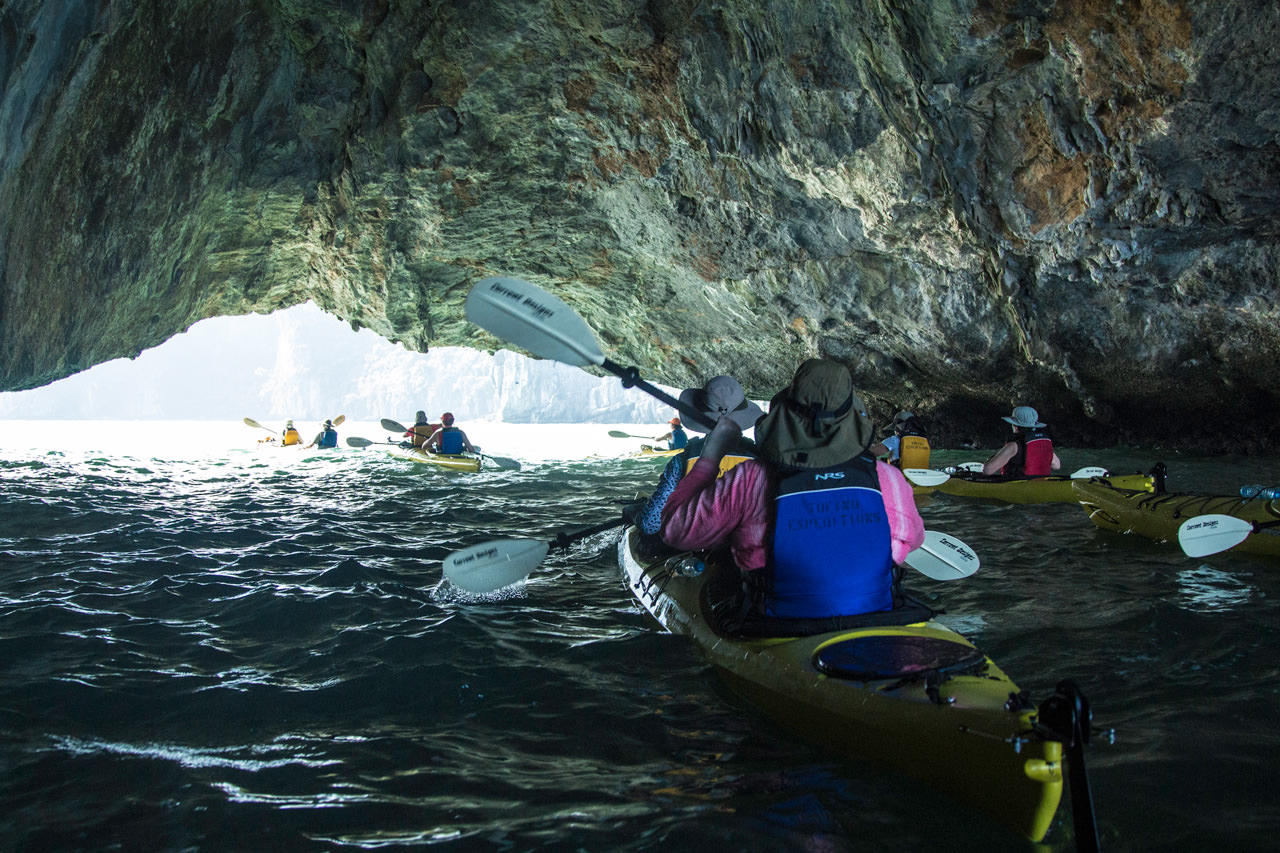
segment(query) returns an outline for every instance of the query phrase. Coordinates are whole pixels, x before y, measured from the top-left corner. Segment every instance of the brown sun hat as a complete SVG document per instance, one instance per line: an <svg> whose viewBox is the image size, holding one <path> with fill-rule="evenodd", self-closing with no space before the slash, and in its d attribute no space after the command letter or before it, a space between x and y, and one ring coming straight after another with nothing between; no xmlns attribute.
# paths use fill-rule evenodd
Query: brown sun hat
<svg viewBox="0 0 1280 853"><path fill-rule="evenodd" d="M862 401L854 391L848 369L839 363L822 359L809 359L800 365L790 385L774 397L769 412L756 426L756 444L768 458L785 466L804 469L823 468L839 464L859 455L869 446L873 437L873 424Z"/></svg>

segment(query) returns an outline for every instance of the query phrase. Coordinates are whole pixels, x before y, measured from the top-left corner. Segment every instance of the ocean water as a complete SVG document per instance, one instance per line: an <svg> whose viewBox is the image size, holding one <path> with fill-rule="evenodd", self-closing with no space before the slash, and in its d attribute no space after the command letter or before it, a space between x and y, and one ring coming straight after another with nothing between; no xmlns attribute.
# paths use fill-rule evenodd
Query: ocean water
<svg viewBox="0 0 1280 853"><path fill-rule="evenodd" d="M522 470L462 475L430 471L371 449L320 453L261 448L258 433L238 423L0 422L0 847L15 850L313 850L317 849L887 851L1073 849L1067 803L1043 845L1033 845L923 787L782 730L728 693L684 639L664 634L634 602L618 576L612 531L551 555L526 583L489 599L467 598L441 581L440 559L491 537L547 537L614 517L622 501L656 482L662 462L611 458L641 442L608 438L609 428L654 436L660 426L462 424L487 452L522 459ZM1280 564L1225 553L1192 561L1175 546L1097 531L1077 505L999 506L937 496L921 508L927 526L959 536L983 557L974 577L946 584L914 576L908 583L1036 697L1048 696L1060 678L1074 678L1092 701L1096 736L1086 755L1106 850L1276 850L1280 807L1267 780L1280 755ZM1095 464L1126 473L1166 462L1174 489L1229 493L1246 483L1280 484L1280 457L1208 458L1138 450L1064 450L1067 470ZM386 437L375 424L343 424L342 436ZM960 451L937 454L936 466L977 457Z"/></svg>

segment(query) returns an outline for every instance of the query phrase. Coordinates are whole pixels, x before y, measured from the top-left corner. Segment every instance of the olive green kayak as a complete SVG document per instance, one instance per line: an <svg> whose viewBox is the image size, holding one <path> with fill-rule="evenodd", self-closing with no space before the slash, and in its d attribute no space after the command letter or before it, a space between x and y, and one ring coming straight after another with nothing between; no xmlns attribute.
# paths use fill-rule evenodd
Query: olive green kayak
<svg viewBox="0 0 1280 853"><path fill-rule="evenodd" d="M1224 515L1254 523L1257 530L1232 547L1232 551L1268 556L1280 556L1280 499L1248 499L1238 496L1208 495L1174 492L1156 494L1120 487L1114 479L1110 482L1103 480L1081 480L1074 485L1074 493L1095 525L1101 529L1122 533L1135 533L1156 541L1178 542L1178 530L1187 519L1209 515ZM1270 523L1276 526L1256 527Z"/></svg>
<svg viewBox="0 0 1280 853"><path fill-rule="evenodd" d="M1039 710L1001 669L959 634L924 613L923 619L905 624L871 624L804 636L743 636L720 631L707 591L710 577L737 569L711 555L700 555L708 568L694 577L682 573L681 564L690 554L649 561L638 554L636 529L628 528L619 546L619 560L632 593L668 632L689 636L732 689L781 724L839 754L876 760L975 808L1035 842L1043 839L1054 817L1063 789L1064 745L1036 724Z"/></svg>

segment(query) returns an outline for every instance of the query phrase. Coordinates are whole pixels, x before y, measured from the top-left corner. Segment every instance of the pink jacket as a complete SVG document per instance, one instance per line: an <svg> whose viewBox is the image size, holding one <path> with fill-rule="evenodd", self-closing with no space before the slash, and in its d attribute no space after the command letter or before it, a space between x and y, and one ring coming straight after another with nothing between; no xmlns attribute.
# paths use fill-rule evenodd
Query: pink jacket
<svg viewBox="0 0 1280 853"><path fill-rule="evenodd" d="M764 568L768 563L767 531L771 508L766 465L756 459L742 462L717 479L718 462L705 456L700 458L675 488L662 511L661 537L671 547L693 550L714 548L727 544L738 567L744 571ZM915 504L910 485L898 469L884 462L876 462L876 470L889 521L893 561L900 565L908 553L923 542L924 526Z"/></svg>

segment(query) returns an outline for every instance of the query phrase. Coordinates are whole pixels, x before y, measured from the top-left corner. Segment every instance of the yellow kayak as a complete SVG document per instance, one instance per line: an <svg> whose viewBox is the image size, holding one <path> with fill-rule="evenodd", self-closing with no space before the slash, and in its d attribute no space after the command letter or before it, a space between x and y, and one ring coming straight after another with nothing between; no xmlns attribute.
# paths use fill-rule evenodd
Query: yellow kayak
<svg viewBox="0 0 1280 853"><path fill-rule="evenodd" d="M907 624L872 625L806 636L748 637L720 632L704 589L717 571L737 571L706 554L706 570L694 576L683 575L679 564L690 555L648 561L638 554L636 529L628 528L619 545L619 562L633 595L668 632L688 636L734 691L785 726L835 752L879 761L987 814L1035 842L1043 839L1058 808L1063 786L1063 743L1043 736L1037 725L1037 708L1002 670L964 637L931 618Z"/></svg>
<svg viewBox="0 0 1280 853"><path fill-rule="evenodd" d="M981 499L1012 504L1063 502L1074 503L1078 500L1072 486L1082 479L1066 475L1013 479L983 475L975 472L957 471L946 481L936 487L936 492L956 496ZM1141 474L1107 476L1110 482L1120 488L1151 493L1155 491L1155 476Z"/></svg>
<svg viewBox="0 0 1280 853"><path fill-rule="evenodd" d="M481 457L463 454L436 454L421 448L408 448L397 445L388 445L385 449L390 455L418 463L451 470L474 473L481 471Z"/></svg>

